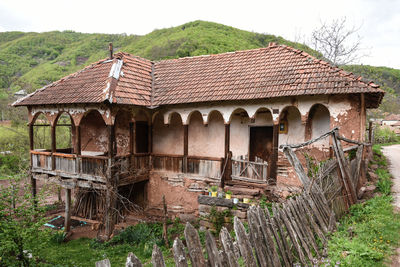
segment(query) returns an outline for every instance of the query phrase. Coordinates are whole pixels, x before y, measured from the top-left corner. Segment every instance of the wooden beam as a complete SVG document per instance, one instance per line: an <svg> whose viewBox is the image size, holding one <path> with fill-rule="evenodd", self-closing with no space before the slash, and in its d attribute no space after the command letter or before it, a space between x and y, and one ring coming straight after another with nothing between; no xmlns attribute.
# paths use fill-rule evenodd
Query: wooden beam
<svg viewBox="0 0 400 267"><path fill-rule="evenodd" d="M56 125L52 125L51 128L51 146L52 158L52 170L55 170L56 166L55 158L53 154L54 153L56 152Z"/></svg>
<svg viewBox="0 0 400 267"><path fill-rule="evenodd" d="M365 138L365 133L366 115L365 98L365 97L364 93L361 93L360 96L360 133L360 142L364 142Z"/></svg>
<svg viewBox="0 0 400 267"><path fill-rule="evenodd" d="M134 122L130 122L129 125L129 151L130 155L133 155L134 153L134 138L133 140L134 136Z"/></svg>
<svg viewBox="0 0 400 267"><path fill-rule="evenodd" d="M184 133L184 141L183 148L184 152L183 157L183 173L187 173L188 167L188 125L183 125Z"/></svg>
<svg viewBox="0 0 400 267"><path fill-rule="evenodd" d="M232 167L231 158L232 156L230 152L230 124L225 124L225 143L224 156L224 160L222 164L221 165L221 174L223 174L221 178L221 186L223 189L225 185L225 181L233 180L232 179L232 170L231 165Z"/></svg>
<svg viewBox="0 0 400 267"><path fill-rule="evenodd" d="M108 146L108 156L109 158L113 157L116 151L114 151L115 145L114 147L115 140L115 136L114 125L109 125L107 126L108 130L108 135L109 139Z"/></svg>
<svg viewBox="0 0 400 267"><path fill-rule="evenodd" d="M75 139L76 137L75 146L75 154L80 155L81 155L81 133L80 126L76 126L75 129Z"/></svg>
<svg viewBox="0 0 400 267"><path fill-rule="evenodd" d="M64 230L65 232L69 232L71 227L71 189L65 189L65 213Z"/></svg>
<svg viewBox="0 0 400 267"><path fill-rule="evenodd" d="M373 139L372 141L373 131L373 122L371 121L369 121L368 136L368 141L372 146L373 144Z"/></svg>
<svg viewBox="0 0 400 267"><path fill-rule="evenodd" d="M271 178L270 184L276 184L277 178L277 166L278 156L279 136L279 124L274 124L273 127L273 149L272 153L270 169L269 174L270 180Z"/></svg>
<svg viewBox="0 0 400 267"><path fill-rule="evenodd" d="M34 150L34 137L33 124L29 124L29 138L30 146L30 150Z"/></svg>

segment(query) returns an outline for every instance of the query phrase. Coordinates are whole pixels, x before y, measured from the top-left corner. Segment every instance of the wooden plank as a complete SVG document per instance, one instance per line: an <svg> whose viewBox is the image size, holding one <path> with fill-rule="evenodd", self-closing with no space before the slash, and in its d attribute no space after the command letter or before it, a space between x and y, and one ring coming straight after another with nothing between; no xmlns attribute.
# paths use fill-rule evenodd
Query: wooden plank
<svg viewBox="0 0 400 267"><path fill-rule="evenodd" d="M249 234L252 241L253 246L256 253L258 265L262 267L271 266L272 266L271 256L269 254L266 246L264 241L263 232L262 234L260 223L254 209L256 208L254 207L250 207L247 211L247 215L249 230Z"/></svg>
<svg viewBox="0 0 400 267"><path fill-rule="evenodd" d="M257 216L260 223L261 230L265 240L271 261L273 266L282 266L279 257L273 238L273 234L270 228L270 224L268 220L267 222L266 216L263 211L260 207L256 207L255 210Z"/></svg>
<svg viewBox="0 0 400 267"><path fill-rule="evenodd" d="M204 267L205 265L205 259L203 254L199 236L197 232L193 226L189 223L187 223L185 228L184 233L186 240L188 250L190 259L193 267Z"/></svg>
<svg viewBox="0 0 400 267"><path fill-rule="evenodd" d="M255 267L257 266L256 261L254 257L251 245L246 233L245 229L241 221L235 215L234 220L234 229L241 254L244 260L245 265L248 267Z"/></svg>
<svg viewBox="0 0 400 267"><path fill-rule="evenodd" d="M308 265L305 256L301 247L299 238L297 234L285 212L283 208L281 209L276 209L285 226L297 254L301 263L305 266Z"/></svg>
<svg viewBox="0 0 400 267"><path fill-rule="evenodd" d="M140 261L136 256L136 255L131 252L130 251L127 257L125 267L142 267L142 263Z"/></svg>
<svg viewBox="0 0 400 267"><path fill-rule="evenodd" d="M274 124L273 127L273 148L271 160L271 165L269 169L270 173L269 172L270 179L271 177L270 184L272 185L276 184L277 176L277 167L278 157L279 137L279 124Z"/></svg>
<svg viewBox="0 0 400 267"><path fill-rule="evenodd" d="M280 253L284 266L288 267L292 266L291 261L288 256L285 250L282 239L284 239L283 232L282 234L278 233L278 228L275 222L272 217L271 217L268 209L266 207L265 212L266 219L268 226L268 227L272 233L271 237L272 236L273 236L277 245L279 253Z"/></svg>
<svg viewBox="0 0 400 267"><path fill-rule="evenodd" d="M298 238L299 244L304 250L310 262L312 262L313 258L313 257L310 246L308 242L308 239L305 233L304 234L304 229L295 213L292 212L291 206L289 202L283 204L282 212L285 213L296 234Z"/></svg>
<svg viewBox="0 0 400 267"><path fill-rule="evenodd" d="M312 212L309 207L305 202L304 198L301 196L300 196L297 201L299 205L298 205L300 214L301 213L304 213L309 223L318 237L323 243L325 245L327 241L321 229L314 219L314 216L316 216L312 214Z"/></svg>
<svg viewBox="0 0 400 267"><path fill-rule="evenodd" d="M65 189L65 214L64 227L64 231L68 233L70 231L71 225L71 189Z"/></svg>
<svg viewBox="0 0 400 267"><path fill-rule="evenodd" d="M188 126L186 123L183 127L184 133L183 132L184 137L183 148L184 152L183 163L183 173L186 173L188 170Z"/></svg>
<svg viewBox="0 0 400 267"><path fill-rule="evenodd" d="M291 199L289 202L289 205L293 214L298 217L299 228L301 228L302 229L304 234L307 239L307 243L311 245L314 250L314 252L317 256L318 258L320 257L319 250L318 246L315 239L314 234L307 219L305 218L305 214L299 211L301 210L298 203L297 199L295 200Z"/></svg>
<svg viewBox="0 0 400 267"><path fill-rule="evenodd" d="M221 260L220 255L216 245L214 237L212 235L208 229L206 232L206 238L205 242L206 250L208 255L208 259L211 266L218 267L223 267L222 262L222 258Z"/></svg>
<svg viewBox="0 0 400 267"><path fill-rule="evenodd" d="M286 146L285 146L283 150L283 151L291 165L293 166L297 175L305 188L308 188L310 184L310 180L305 171L298 158L294 152L290 147Z"/></svg>
<svg viewBox="0 0 400 267"><path fill-rule="evenodd" d="M291 267L293 263L293 258L289 243L287 237L288 234L287 229L284 228L284 224L283 221L280 216L278 209L276 205L273 205L272 208L273 212L273 216L271 221L273 226L277 231L279 233L280 239L284 248L285 249L281 250L281 255L285 254L288 260Z"/></svg>
<svg viewBox="0 0 400 267"><path fill-rule="evenodd" d="M111 267L111 263L110 263L109 259L105 259L100 261L95 262L95 266L98 267Z"/></svg>
<svg viewBox="0 0 400 267"><path fill-rule="evenodd" d="M154 267L164 267L166 266L163 258L162 252L156 244L154 244L153 248L152 257L152 261L151 259L152 265Z"/></svg>
<svg viewBox="0 0 400 267"><path fill-rule="evenodd" d="M186 267L188 266L186 256L185 249L183 244L181 240L177 237L175 238L173 245L173 253L176 267Z"/></svg>
<svg viewBox="0 0 400 267"><path fill-rule="evenodd" d="M336 156L338 160L339 166L341 172L344 185L349 197L349 204L351 205L355 204L357 198L353 187L350 180L350 176L346 160L343 151L340 141L338 141L337 136L339 135L337 129L333 134L333 144Z"/></svg>
<svg viewBox="0 0 400 267"><path fill-rule="evenodd" d="M224 227L223 226L220 232L220 240L222 244L224 250L226 254L228 261L230 267L239 267L238 259L237 258L235 254L234 244L233 243L230 235L228 231L225 227Z"/></svg>
<svg viewBox="0 0 400 267"><path fill-rule="evenodd" d="M316 218L324 233L328 233L328 227L321 215L315 204L311 198L308 194L303 194L304 199L307 201L303 202L311 209L313 214Z"/></svg>

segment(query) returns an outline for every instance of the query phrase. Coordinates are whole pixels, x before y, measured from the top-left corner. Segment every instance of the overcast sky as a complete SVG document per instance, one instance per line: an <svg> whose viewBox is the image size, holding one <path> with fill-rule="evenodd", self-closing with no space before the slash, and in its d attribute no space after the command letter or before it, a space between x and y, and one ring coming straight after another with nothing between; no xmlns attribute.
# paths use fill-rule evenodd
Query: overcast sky
<svg viewBox="0 0 400 267"><path fill-rule="evenodd" d="M293 0L238 1L234 0L200 0L196 1L184 0L149 0L109 1L99 0L95 1L79 0L0 0L0 31L31 31L40 32L56 30L73 30L78 32L145 34L155 29L176 26L195 20L203 20L216 22L250 31L278 35L290 40L300 39L310 36L312 29L320 25L320 21L328 21L335 18L346 17L349 25L361 26L359 33L363 40L363 45L370 56L362 59L360 63L378 66L386 66L400 69L400 0Z"/></svg>

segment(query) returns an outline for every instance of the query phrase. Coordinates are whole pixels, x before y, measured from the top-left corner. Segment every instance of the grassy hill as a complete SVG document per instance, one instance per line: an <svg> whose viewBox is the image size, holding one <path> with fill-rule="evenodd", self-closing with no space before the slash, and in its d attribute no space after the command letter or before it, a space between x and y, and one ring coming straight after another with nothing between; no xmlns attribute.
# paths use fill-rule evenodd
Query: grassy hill
<svg viewBox="0 0 400 267"><path fill-rule="evenodd" d="M153 60L219 53L238 50L249 49L267 46L270 41L288 45L305 51L321 59L321 54L302 44L289 41L277 36L250 32L211 22L195 21L176 27L157 30L143 36L119 34L91 34L77 33L72 31L36 33L10 32L0 33L0 109L9 111L7 103L11 101L10 96L15 92L22 89L31 92L64 76L80 69L89 64L107 56L108 52L108 43L113 42L115 51L123 51ZM378 68L367 66L349 66L354 73L363 73L366 78L374 80L378 83L385 84L384 89L396 96L395 92L400 93L400 71L386 68ZM3 112L6 118L10 116L9 112Z"/></svg>

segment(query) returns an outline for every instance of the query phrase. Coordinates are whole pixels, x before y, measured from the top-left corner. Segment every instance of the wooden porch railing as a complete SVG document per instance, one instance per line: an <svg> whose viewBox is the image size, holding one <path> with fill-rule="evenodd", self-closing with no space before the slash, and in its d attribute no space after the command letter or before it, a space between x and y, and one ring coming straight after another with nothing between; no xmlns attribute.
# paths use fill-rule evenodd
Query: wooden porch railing
<svg viewBox="0 0 400 267"><path fill-rule="evenodd" d="M193 174L197 174L201 176L220 179L221 177L221 172L224 160L224 158L213 157L193 156L188 156L188 165L187 172Z"/></svg>
<svg viewBox="0 0 400 267"><path fill-rule="evenodd" d="M154 170L162 170L176 172L180 173L183 172L183 155L160 154L159 154L152 154L152 165Z"/></svg>
<svg viewBox="0 0 400 267"><path fill-rule="evenodd" d="M232 180L242 180L252 182L263 182L261 183L267 182L267 171L268 163L265 161L256 157L255 161L249 161L247 157L241 156L236 158L232 158Z"/></svg>

